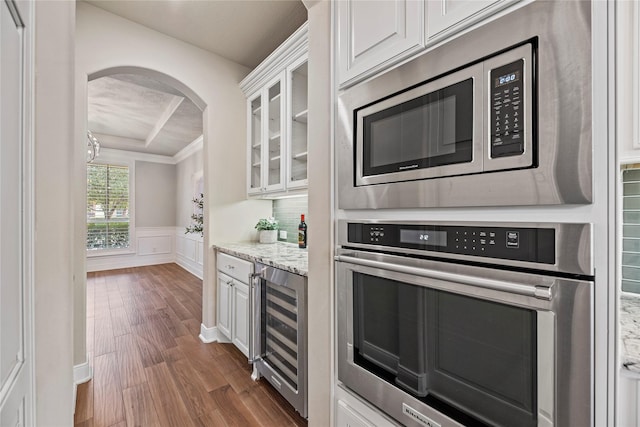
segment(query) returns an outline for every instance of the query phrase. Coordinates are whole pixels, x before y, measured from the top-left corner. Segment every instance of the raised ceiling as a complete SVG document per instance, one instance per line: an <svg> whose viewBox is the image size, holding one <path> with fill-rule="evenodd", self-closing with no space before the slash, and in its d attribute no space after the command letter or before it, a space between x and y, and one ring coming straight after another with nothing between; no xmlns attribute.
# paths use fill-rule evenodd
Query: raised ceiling
<svg viewBox="0 0 640 427"><path fill-rule="evenodd" d="M88 85L88 128L100 142L103 147L108 148L169 156L173 156L202 135L202 113L194 103L183 94L175 89L149 77L129 74L116 74L90 81Z"/></svg>
<svg viewBox="0 0 640 427"><path fill-rule="evenodd" d="M152 29L199 47L253 69L307 20L307 11L300 0L246 0L222 1L164 0L160 1L86 0L90 4ZM184 94L169 86L146 76L127 74L118 74L91 80L88 87L88 127L101 143L101 147L169 156L173 156L202 135L202 113Z"/></svg>

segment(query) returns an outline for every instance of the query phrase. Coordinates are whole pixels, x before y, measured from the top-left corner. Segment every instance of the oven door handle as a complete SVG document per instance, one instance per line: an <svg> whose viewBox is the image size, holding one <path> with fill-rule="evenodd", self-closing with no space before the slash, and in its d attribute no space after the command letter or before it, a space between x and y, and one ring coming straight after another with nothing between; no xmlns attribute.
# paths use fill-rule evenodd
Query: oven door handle
<svg viewBox="0 0 640 427"><path fill-rule="evenodd" d="M335 261L396 272L452 282L521 295L528 296L550 301L552 298L552 283L547 286L541 286L518 284L496 280L463 275L452 273L442 272L414 267L395 264L380 261L357 258L353 256L345 255L336 255Z"/></svg>

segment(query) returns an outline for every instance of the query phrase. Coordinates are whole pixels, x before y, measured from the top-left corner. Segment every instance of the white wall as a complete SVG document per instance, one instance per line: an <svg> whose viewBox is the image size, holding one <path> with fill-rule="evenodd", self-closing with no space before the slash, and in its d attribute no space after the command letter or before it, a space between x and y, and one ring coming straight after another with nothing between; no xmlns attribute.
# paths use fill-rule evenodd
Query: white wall
<svg viewBox="0 0 640 427"><path fill-rule="evenodd" d="M185 227L191 224L191 216L193 212L192 198L198 195L194 193L194 182L203 170L203 151L199 150L176 164L176 202L175 206L176 210L176 226Z"/></svg>
<svg viewBox="0 0 640 427"><path fill-rule="evenodd" d="M333 314L332 306L333 296L333 267L332 250L333 246L332 161L332 124L331 36L331 1L307 2L309 23L309 119L308 123L309 139L309 158L314 159L309 164L309 195L308 199L309 217L313 219L309 224L309 234L313 237L309 246L309 264L308 301L313 301L308 306L308 335L313 338L308 341L308 362L309 366L308 393L309 426L328 426L332 424L331 399L333 348L332 336Z"/></svg>
<svg viewBox="0 0 640 427"><path fill-rule="evenodd" d="M640 42L637 38L640 24L640 4L636 2L617 2L616 7L616 120L616 127L618 154L618 163L622 164L633 163L640 163L640 126L638 118L639 112L637 103L640 98L640 78L638 66L640 65ZM622 345L619 341L615 362L618 367L616 381L616 424L622 426L640 425L640 376L621 367L621 355ZM618 237L616 251L617 260L616 301L618 300L621 290L621 279L622 221L621 186L618 186L618 192L616 215L617 225L616 229ZM616 339L620 340L619 322L616 326Z"/></svg>
<svg viewBox="0 0 640 427"><path fill-rule="evenodd" d="M185 235L185 227L191 225L192 221L191 216L194 211L194 205L191 200L198 195L196 187L198 179L202 176L203 166L203 153L201 149L194 153L177 164L177 185L176 212L176 231L175 235L176 249L176 263L185 269L198 277L203 278L204 256L205 252L203 238L198 234L190 233Z"/></svg>
<svg viewBox="0 0 640 427"><path fill-rule="evenodd" d="M76 52L77 56L76 79L76 143L79 150L85 144L87 79L105 70L122 71L130 67L143 69L170 84L175 85L203 109L204 145L205 209L205 249L214 241L235 240L249 240L256 217L270 215L271 205L270 201L246 200L245 164L246 146L245 99L237 84L250 70L218 56L109 13L84 2L77 2L77 15ZM204 264L203 309L203 324L208 327L215 327L215 284L209 278L208 271L216 266L211 251L207 250L207 260ZM85 319L80 316L81 307L76 308L76 338L84 328ZM76 223L76 247L83 244L84 223ZM84 298L85 288L78 285L76 292L77 299ZM73 170L81 177L84 165L78 163ZM76 263L76 275L82 278L81 265ZM86 350L76 348L76 355L81 356ZM76 364L85 361L76 359Z"/></svg>
<svg viewBox="0 0 640 427"><path fill-rule="evenodd" d="M73 151L74 101L74 36L75 8L72 2L60 1L42 2L33 2L35 9L35 108L34 114L35 154L35 249L34 257L35 331L35 352L36 425L61 426L73 426L73 310L74 302L72 266L73 249L72 204L76 199L72 195L72 184L77 178L72 167L78 153ZM79 152L84 157L84 146Z"/></svg>
<svg viewBox="0 0 640 427"><path fill-rule="evenodd" d="M136 227L172 227L176 225L176 169L176 165L137 161L135 161L135 221Z"/></svg>

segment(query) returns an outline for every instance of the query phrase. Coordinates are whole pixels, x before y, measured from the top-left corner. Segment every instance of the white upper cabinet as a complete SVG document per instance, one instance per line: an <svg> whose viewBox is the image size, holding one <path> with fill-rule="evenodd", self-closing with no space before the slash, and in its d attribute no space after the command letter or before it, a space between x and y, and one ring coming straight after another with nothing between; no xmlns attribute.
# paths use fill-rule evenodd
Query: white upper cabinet
<svg viewBox="0 0 640 427"><path fill-rule="evenodd" d="M516 0L427 0L427 9L426 13L427 17L427 40L428 42L441 40L455 33L509 5L516 2Z"/></svg>
<svg viewBox="0 0 640 427"><path fill-rule="evenodd" d="M335 3L337 8L338 52L338 72L340 86L348 86L398 62L408 57L424 48L425 20L425 4L423 0L343 0Z"/></svg>
<svg viewBox="0 0 640 427"><path fill-rule="evenodd" d="M241 82L240 86L247 97L247 138L248 142L247 171L247 194L254 197L274 198L295 193L304 193L308 184L307 177L307 110L308 106L307 49L307 23L298 30Z"/></svg>
<svg viewBox="0 0 640 427"><path fill-rule="evenodd" d="M335 2L336 24L335 28L337 44L336 65L339 87L344 88L376 75L409 58L494 15L521 0L341 0Z"/></svg>

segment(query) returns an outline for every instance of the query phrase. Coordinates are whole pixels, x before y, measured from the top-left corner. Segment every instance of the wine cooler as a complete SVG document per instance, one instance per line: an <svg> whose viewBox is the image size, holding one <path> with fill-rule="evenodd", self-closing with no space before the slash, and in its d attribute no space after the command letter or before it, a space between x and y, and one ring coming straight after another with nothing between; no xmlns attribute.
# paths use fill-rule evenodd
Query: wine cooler
<svg viewBox="0 0 640 427"><path fill-rule="evenodd" d="M252 347L250 351L254 365L254 373L270 382L292 405L303 417L307 418L307 402L306 395L307 387L306 286L304 277L283 270L257 263L255 277L251 287L252 315Z"/></svg>

